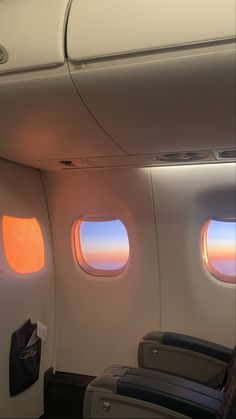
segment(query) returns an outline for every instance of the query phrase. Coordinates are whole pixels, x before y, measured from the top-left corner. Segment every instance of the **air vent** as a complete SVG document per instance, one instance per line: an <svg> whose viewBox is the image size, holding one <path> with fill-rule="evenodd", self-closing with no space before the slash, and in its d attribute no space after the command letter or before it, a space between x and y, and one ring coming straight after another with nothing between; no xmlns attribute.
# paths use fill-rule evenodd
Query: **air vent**
<svg viewBox="0 0 236 419"><path fill-rule="evenodd" d="M78 158L66 158L62 159L52 159L46 160L48 159L42 160L38 160L38 167L43 170L62 171L60 170L66 171L64 170L83 169L90 168L94 167L93 163L88 162L87 160L83 160Z"/></svg>
<svg viewBox="0 0 236 419"><path fill-rule="evenodd" d="M69 169L84 168L92 167L92 164L91 164L86 161L79 159L62 159L64 160L59 160L59 162L58 162L63 170Z"/></svg>
<svg viewBox="0 0 236 419"><path fill-rule="evenodd" d="M76 168L76 167L75 163L71 160L60 160L59 163L63 166L61 167L68 168Z"/></svg>
<svg viewBox="0 0 236 419"><path fill-rule="evenodd" d="M173 162L189 162L205 160L212 160L212 155L208 152L169 152L171 153L166 153L160 154L156 156L156 159L160 161Z"/></svg>
<svg viewBox="0 0 236 419"><path fill-rule="evenodd" d="M8 54L6 50L3 46L0 45L0 64L6 63L8 60Z"/></svg>
<svg viewBox="0 0 236 419"><path fill-rule="evenodd" d="M154 154L136 155L116 156L88 158L89 162L98 168L103 167L143 167L162 166L167 165L186 164L190 164L198 162L215 162L216 160L213 154L210 150L197 150L199 151L170 152Z"/></svg>
<svg viewBox="0 0 236 419"><path fill-rule="evenodd" d="M232 161L236 160L236 149L230 149L226 150L215 150L213 151L215 156L217 160Z"/></svg>

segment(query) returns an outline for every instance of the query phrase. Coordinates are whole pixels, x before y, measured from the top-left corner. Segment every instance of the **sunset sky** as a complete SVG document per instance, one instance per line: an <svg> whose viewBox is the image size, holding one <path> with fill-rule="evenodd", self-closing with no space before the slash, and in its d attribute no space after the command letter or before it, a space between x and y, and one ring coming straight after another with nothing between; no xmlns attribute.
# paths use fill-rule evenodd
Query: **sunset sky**
<svg viewBox="0 0 236 419"><path fill-rule="evenodd" d="M109 270L120 269L127 263L129 256L129 243L126 229L120 220L114 220L110 221L85 221L80 224L80 241L83 258L88 265L96 269Z"/></svg>
<svg viewBox="0 0 236 419"><path fill-rule="evenodd" d="M214 269L219 272L229 276L235 276L236 270L236 262L235 258L236 254L236 225L235 221L230 221L226 222L220 221L216 221L212 220L208 225L207 238L207 249L208 257L209 261Z"/></svg>

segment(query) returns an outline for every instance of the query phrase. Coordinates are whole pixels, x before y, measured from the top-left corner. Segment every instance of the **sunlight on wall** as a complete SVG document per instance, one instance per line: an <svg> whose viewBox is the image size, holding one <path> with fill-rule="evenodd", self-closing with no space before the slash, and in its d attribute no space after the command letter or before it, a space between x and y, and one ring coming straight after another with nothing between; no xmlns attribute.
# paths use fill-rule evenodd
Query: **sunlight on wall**
<svg viewBox="0 0 236 419"><path fill-rule="evenodd" d="M77 221L74 226L74 237L75 255L78 262L85 271L94 275L103 276L113 276L119 274L125 267L129 259L129 242L126 228L120 220L104 221L89 221Z"/></svg>
<svg viewBox="0 0 236 419"><path fill-rule="evenodd" d="M7 216L3 216L2 222L3 242L7 261L11 268L17 273L24 274L36 272L42 269L45 263L45 258L44 243L41 229L38 221L34 218L29 219L25 218L16 218Z"/></svg>
<svg viewBox="0 0 236 419"><path fill-rule="evenodd" d="M222 281L230 283L236 283L236 222L231 220L223 221L210 220L204 225L202 236L202 246L203 258L209 272Z"/></svg>

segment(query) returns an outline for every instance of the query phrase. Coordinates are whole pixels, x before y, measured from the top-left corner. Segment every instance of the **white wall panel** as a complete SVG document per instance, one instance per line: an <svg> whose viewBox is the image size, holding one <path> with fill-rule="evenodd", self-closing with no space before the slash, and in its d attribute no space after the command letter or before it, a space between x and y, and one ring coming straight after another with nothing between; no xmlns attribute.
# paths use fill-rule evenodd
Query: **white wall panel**
<svg viewBox="0 0 236 419"><path fill-rule="evenodd" d="M45 266L41 271L31 274L17 274L11 269L6 260L2 239L2 230L0 225L0 343L0 418L37 418L43 413L43 374L51 365L54 311L54 273L48 216L41 179L38 171L0 160L0 223L3 215L26 218L37 218L42 230L45 246L46 261ZM42 344L42 351L40 379L28 389L15 397L9 397L9 353L12 333L24 323L29 317L34 321L40 320L48 326L48 340Z"/></svg>
<svg viewBox="0 0 236 419"><path fill-rule="evenodd" d="M137 361L137 345L140 338L147 330L160 328L160 303L154 216L150 184L149 170L141 169L116 170L78 173L47 173L46 182L53 222L58 290L57 320L56 324L58 339L57 361L56 366L57 370L88 374L98 374L111 363L121 363L135 365ZM86 273L74 263L71 245L71 228L74 220L86 216L99 216L120 218L127 227L130 241L130 265L120 276L111 278L96 278Z"/></svg>
<svg viewBox="0 0 236 419"><path fill-rule="evenodd" d="M221 282L208 273L203 265L201 250L201 234L202 226L208 218L222 218L235 216L236 197L235 192L235 165L230 163L218 165L203 165L161 168L150 169L152 174L160 256L162 316L162 330L171 330L197 336L230 346L234 345L236 338L236 289L235 285Z"/></svg>

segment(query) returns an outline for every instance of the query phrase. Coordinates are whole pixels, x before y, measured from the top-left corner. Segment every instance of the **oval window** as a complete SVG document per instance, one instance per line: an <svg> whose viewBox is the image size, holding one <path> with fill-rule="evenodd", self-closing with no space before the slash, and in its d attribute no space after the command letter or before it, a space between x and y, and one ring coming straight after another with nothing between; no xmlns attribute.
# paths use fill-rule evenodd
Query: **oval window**
<svg viewBox="0 0 236 419"><path fill-rule="evenodd" d="M222 281L229 283L236 283L236 224L235 220L210 220L203 226L202 237L202 247L203 259L209 272Z"/></svg>
<svg viewBox="0 0 236 419"><path fill-rule="evenodd" d="M44 243L41 229L38 221L34 218L18 218L7 216L3 216L2 223L3 243L7 261L13 271L22 274L26 274L36 272L42 269L45 263L45 258Z"/></svg>
<svg viewBox="0 0 236 419"><path fill-rule="evenodd" d="M79 220L74 223L73 232L73 237L75 256L77 261L82 268L90 274L98 276L114 276L120 274L125 268L129 259L129 243L127 231L124 225L120 220L116 219L116 220L103 221L91 220Z"/></svg>

